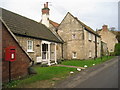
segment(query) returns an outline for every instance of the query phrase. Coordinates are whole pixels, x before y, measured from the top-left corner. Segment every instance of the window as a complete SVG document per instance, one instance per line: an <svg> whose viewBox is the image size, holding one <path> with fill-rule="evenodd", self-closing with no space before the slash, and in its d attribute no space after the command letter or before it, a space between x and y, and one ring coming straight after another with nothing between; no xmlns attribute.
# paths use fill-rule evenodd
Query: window
<svg viewBox="0 0 120 90"><path fill-rule="evenodd" d="M92 37L91 33L88 32L88 38L91 42L92 39L90 38Z"/></svg>
<svg viewBox="0 0 120 90"><path fill-rule="evenodd" d="M91 58L92 54L91 49L89 52L89 58Z"/></svg>
<svg viewBox="0 0 120 90"><path fill-rule="evenodd" d="M77 58L77 53L75 52L73 52L72 55L73 58Z"/></svg>
<svg viewBox="0 0 120 90"><path fill-rule="evenodd" d="M97 36L97 42L99 45L99 38Z"/></svg>
<svg viewBox="0 0 120 90"><path fill-rule="evenodd" d="M72 34L72 39L75 39L76 38L76 34Z"/></svg>
<svg viewBox="0 0 120 90"><path fill-rule="evenodd" d="M33 41L32 40L28 40L27 43L27 52L33 52Z"/></svg>
<svg viewBox="0 0 120 90"><path fill-rule="evenodd" d="M93 42L95 42L95 36L93 36Z"/></svg>

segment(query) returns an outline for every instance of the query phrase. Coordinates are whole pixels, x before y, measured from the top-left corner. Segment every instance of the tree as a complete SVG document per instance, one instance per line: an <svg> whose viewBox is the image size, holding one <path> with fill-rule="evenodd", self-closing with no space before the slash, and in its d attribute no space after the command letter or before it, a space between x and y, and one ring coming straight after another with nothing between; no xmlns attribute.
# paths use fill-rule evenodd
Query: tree
<svg viewBox="0 0 120 90"><path fill-rule="evenodd" d="M116 56L120 55L120 43L117 43L115 46L115 55L118 55Z"/></svg>
<svg viewBox="0 0 120 90"><path fill-rule="evenodd" d="M115 31L116 28L115 27L111 27L110 29L111 31Z"/></svg>

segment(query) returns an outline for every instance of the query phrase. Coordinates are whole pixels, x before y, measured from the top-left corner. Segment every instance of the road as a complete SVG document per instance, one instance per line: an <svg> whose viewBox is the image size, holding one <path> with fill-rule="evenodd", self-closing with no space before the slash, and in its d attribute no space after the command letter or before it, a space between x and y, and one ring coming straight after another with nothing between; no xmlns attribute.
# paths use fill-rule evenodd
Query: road
<svg viewBox="0 0 120 90"><path fill-rule="evenodd" d="M119 65L120 66L119 64L118 66L119 57L117 57L104 63L99 65L97 65L93 67L87 69L81 72L74 76L70 77L65 80L61 82L56 85L55 84L55 88L118 88L118 67Z"/></svg>

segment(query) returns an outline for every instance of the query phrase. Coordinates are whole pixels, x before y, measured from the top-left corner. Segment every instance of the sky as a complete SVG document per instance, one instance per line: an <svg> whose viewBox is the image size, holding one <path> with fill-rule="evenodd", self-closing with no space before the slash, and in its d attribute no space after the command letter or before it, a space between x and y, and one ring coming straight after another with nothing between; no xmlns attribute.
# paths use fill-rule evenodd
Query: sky
<svg viewBox="0 0 120 90"><path fill-rule="evenodd" d="M101 29L102 25L107 24L109 28L111 27L115 27L117 31L118 29L118 1L120 0L0 0L0 7L11 11L26 17L34 20L38 22L41 20L41 14L42 16L41 10L43 7L45 2L49 2L50 14L50 19L58 23L60 23L64 18L67 13L68 12L69 12L74 16L76 17L84 23L90 27L95 30L97 29Z"/></svg>

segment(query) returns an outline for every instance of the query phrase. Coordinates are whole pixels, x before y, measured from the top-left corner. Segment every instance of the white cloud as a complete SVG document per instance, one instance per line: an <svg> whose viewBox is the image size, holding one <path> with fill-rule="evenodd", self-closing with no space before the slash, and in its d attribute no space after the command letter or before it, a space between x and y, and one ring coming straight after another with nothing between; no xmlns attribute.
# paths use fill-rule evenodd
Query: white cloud
<svg viewBox="0 0 120 90"><path fill-rule="evenodd" d="M0 4L1 6L2 7L9 10L19 14L35 20L38 21L40 21L41 17L41 8L42 8L44 3L46 2L50 2L50 19L51 19L60 23L62 19L63 19L65 15L68 11L72 13L75 17L77 17L82 21L86 23L88 25L94 29L99 28L104 24L108 24L110 27L115 26L116 28L118 27L117 18L118 14L117 16L118 9L117 11L117 2L120 0L2 0L2 4Z"/></svg>

